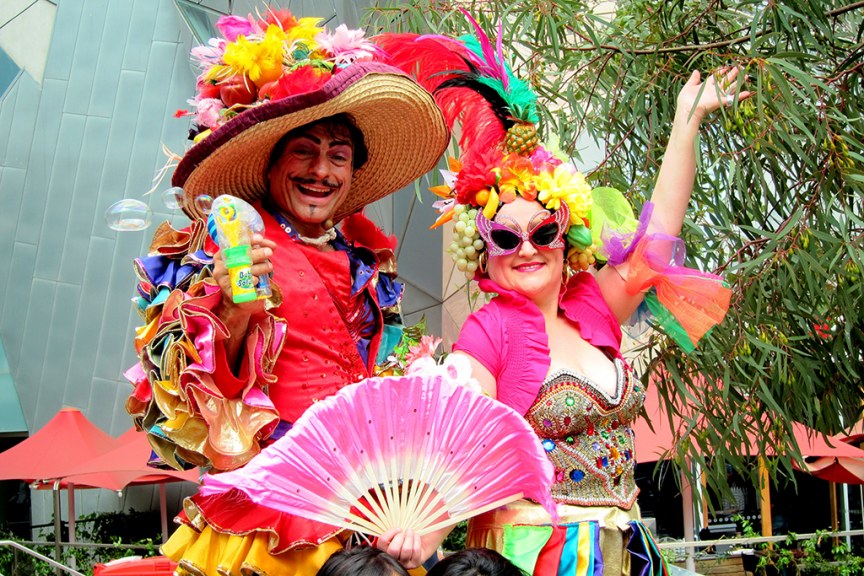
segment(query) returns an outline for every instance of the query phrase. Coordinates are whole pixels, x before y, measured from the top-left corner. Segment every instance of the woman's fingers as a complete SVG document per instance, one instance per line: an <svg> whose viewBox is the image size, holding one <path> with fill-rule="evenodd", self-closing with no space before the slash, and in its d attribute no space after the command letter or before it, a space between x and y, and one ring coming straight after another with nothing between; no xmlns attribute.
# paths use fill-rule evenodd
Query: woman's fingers
<svg viewBox="0 0 864 576"><path fill-rule="evenodd" d="M685 83L686 85L695 86L699 85L701 79L701 75L699 70L693 70L687 82Z"/></svg>
<svg viewBox="0 0 864 576"><path fill-rule="evenodd" d="M389 530L380 536L377 541L376 546L395 558L408 569L412 569L421 565L422 561L422 542L420 536L411 530L403 531L397 528Z"/></svg>

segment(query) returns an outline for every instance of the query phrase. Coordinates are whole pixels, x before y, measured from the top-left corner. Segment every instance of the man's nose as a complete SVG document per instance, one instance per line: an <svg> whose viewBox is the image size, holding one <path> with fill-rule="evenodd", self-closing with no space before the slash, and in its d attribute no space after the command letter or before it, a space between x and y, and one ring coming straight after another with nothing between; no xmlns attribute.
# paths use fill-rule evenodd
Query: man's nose
<svg viewBox="0 0 864 576"><path fill-rule="evenodd" d="M312 159L309 169L309 173L319 178L323 178L328 175L329 169L328 160L326 154L319 154Z"/></svg>

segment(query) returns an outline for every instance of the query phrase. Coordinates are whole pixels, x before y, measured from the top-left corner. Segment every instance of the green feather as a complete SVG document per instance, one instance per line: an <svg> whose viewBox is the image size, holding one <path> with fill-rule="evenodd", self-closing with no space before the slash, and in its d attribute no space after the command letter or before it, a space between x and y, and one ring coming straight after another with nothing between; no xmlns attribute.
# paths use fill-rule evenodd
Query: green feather
<svg viewBox="0 0 864 576"><path fill-rule="evenodd" d="M502 79L488 76L478 76L477 81L495 90L507 104L512 116L518 120L536 124L539 120L536 107L537 96L531 89L528 84L514 75L510 66L505 61L504 65L508 81L508 89L505 90ZM459 38L466 46L479 60L486 62L479 40L474 35L466 35Z"/></svg>

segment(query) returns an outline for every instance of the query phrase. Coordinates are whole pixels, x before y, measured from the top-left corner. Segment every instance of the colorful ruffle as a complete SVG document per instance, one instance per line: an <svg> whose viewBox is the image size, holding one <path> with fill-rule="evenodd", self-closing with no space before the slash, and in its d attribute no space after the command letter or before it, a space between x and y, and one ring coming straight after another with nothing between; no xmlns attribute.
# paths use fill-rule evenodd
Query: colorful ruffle
<svg viewBox="0 0 864 576"><path fill-rule="evenodd" d="M331 555L343 547L337 539L328 540L317 546L294 550L277 555L270 552L270 535L264 531L242 536L218 532L207 526L200 533L188 526L181 526L161 549L162 553L180 563L175 574L201 576L219 575L224 576L315 576L320 568Z"/></svg>
<svg viewBox="0 0 864 576"><path fill-rule="evenodd" d="M652 314L657 327L672 338L687 352L692 352L702 337L714 326L722 321L728 309L731 299L731 291L719 276L685 267L686 249L682 240L677 237L660 233L650 234L646 232L655 206L649 202L645 206L640 217L638 228L634 233L616 236L609 234L604 237L604 249L607 253L609 265L617 265L627 261L629 269L625 287L630 295L646 291L645 303Z"/></svg>
<svg viewBox="0 0 864 576"><path fill-rule="evenodd" d="M239 377L235 377L228 365L221 342L230 335L214 311L221 304L221 293L211 276L212 255L216 249L206 232L203 222L196 221L188 229L174 230L166 221L157 230L147 257L136 260L135 268L139 281L136 303L145 325L137 329L135 343L140 362L125 373L135 388L125 406L139 427L146 431L156 454L165 464L180 469L198 465L226 471L241 466L260 451L262 443L278 424L278 413L263 389L275 379L270 372L281 349L286 327L284 322L268 314L252 320L245 342Z"/></svg>

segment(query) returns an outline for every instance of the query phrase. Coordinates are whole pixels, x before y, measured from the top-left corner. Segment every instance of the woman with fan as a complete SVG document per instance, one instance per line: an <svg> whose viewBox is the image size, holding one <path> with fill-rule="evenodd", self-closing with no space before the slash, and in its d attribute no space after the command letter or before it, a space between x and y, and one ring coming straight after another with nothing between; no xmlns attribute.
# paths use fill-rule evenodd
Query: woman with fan
<svg viewBox="0 0 864 576"><path fill-rule="evenodd" d="M469 520L468 546L495 548L530 574L660 574L666 571L656 546L640 520L634 476L635 461L632 425L640 410L645 392L622 356L620 327L646 298L655 313L671 311L664 328L691 349L712 325L723 319L731 294L716 276L684 268L680 234L695 175L695 143L701 121L712 111L750 94L725 90L735 86L738 69L723 70L703 82L695 71L681 90L671 136L653 194L637 222L618 191L591 187L574 167L537 143L535 97L524 83L513 77L503 58L475 22L478 38L390 36L378 42L435 94L449 124L462 123L461 160L453 162L441 220L456 218L453 250L459 268L478 279L481 290L498 295L467 319L453 351L470 359L474 375L488 394L523 414L539 437L556 473L551 495L558 504L559 524L535 502L519 501ZM399 541L387 551L400 558ZM606 264L594 273L587 271L594 262Z"/></svg>

